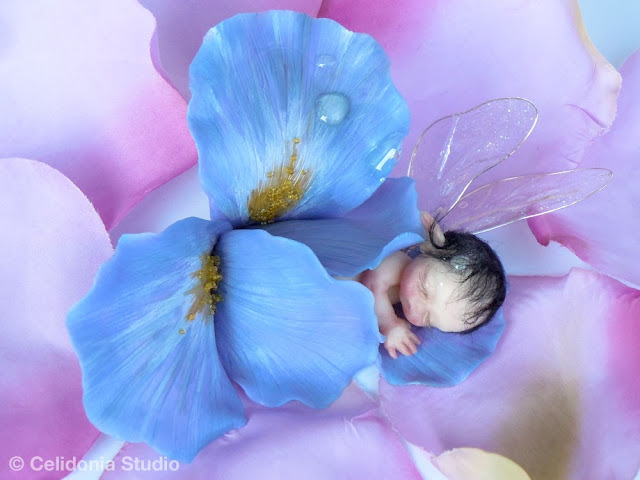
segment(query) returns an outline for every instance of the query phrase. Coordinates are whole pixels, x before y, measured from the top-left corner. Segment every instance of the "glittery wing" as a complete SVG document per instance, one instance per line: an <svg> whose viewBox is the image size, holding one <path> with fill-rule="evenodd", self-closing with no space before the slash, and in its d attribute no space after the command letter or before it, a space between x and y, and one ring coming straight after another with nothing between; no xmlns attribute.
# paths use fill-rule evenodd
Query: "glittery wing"
<svg viewBox="0 0 640 480"><path fill-rule="evenodd" d="M570 206L583 200L604 188L614 175L607 169L591 168L565 171L547 174L525 175L499 180L482 186L464 195L444 219L440 222L444 230L464 230L474 233L481 233L523 219L549 213Z"/></svg>
<svg viewBox="0 0 640 480"><path fill-rule="evenodd" d="M534 128L538 115L536 107L530 102L521 98L502 98L489 101L464 112L445 117L433 123L424 131L416 144L410 160L408 175L415 179L418 192L420 210L429 212L436 218L442 219L460 199L473 180L514 153Z"/></svg>

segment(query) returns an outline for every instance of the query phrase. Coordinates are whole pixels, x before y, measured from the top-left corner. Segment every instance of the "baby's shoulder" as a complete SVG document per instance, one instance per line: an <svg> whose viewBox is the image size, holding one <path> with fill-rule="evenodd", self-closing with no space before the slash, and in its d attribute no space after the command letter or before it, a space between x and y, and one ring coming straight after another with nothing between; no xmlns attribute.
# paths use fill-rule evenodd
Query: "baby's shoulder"
<svg viewBox="0 0 640 480"><path fill-rule="evenodd" d="M393 286L399 284L400 278L404 269L411 260L404 252L395 252L383 260L375 269L365 271L362 275L360 281L372 291L384 291Z"/></svg>

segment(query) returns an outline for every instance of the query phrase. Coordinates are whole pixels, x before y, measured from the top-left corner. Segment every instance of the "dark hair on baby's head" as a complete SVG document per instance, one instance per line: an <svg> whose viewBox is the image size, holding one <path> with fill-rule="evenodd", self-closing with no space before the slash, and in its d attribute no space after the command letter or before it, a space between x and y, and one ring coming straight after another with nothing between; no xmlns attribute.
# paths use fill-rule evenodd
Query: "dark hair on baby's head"
<svg viewBox="0 0 640 480"><path fill-rule="evenodd" d="M427 241L432 248L422 249L423 254L445 262L453 272L459 273L461 277L462 298L466 299L470 304L470 308L465 319L465 323L472 323L479 318L484 319L473 327L461 333L471 333L492 319L505 300L506 294L506 276L501 262L494 250L485 242L473 234L462 231L449 231L444 233L445 244L439 245L434 239L434 234L437 223L433 222L429 229Z"/></svg>

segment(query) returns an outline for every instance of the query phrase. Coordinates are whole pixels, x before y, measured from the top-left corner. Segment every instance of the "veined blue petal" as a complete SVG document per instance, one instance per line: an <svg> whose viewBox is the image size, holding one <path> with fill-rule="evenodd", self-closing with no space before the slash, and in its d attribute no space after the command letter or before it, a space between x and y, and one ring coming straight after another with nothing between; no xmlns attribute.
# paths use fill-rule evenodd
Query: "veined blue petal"
<svg viewBox="0 0 640 480"><path fill-rule="evenodd" d="M101 269L91 292L71 310L68 316L68 329L82 365L85 409L90 420L103 432L132 442L144 441L164 455L183 461L189 461L210 441L231 429L242 426L246 422L242 405L218 359L214 327L210 312L206 307L191 321L185 320L195 299L188 291L201 281L193 275L201 268L203 256L210 253L219 236L231 228L226 221L211 222L195 218L190 218L176 223L160 234L125 235L119 241L115 254Z"/></svg>
<svg viewBox="0 0 640 480"><path fill-rule="evenodd" d="M224 298L216 314L216 331L221 361L232 379L241 385L251 399L265 406L277 406L292 400L298 400L312 407L325 408L337 398L357 371L375 362L380 339L373 307L373 296L366 288L355 282L336 280L330 277L309 248L295 241L273 236L262 230L236 230L224 235L215 249L224 260L222 292Z"/></svg>
<svg viewBox="0 0 640 480"><path fill-rule="evenodd" d="M490 355L494 352L495 348L505 326L502 308L491 321L474 332L464 335L457 333L446 333L434 328L419 328L415 327L411 330L419 337L422 342L416 354L409 356L399 355L397 359L392 359L381 345L380 349L381 358L380 367L381 373L388 382L394 385L417 384L428 385L438 387L447 387L455 385L461 382Z"/></svg>
<svg viewBox="0 0 640 480"><path fill-rule="evenodd" d="M306 220L294 220L274 223L261 227L273 234L295 240L305 244L311 248L330 274L334 276L351 277L367 269L373 269L388 255L403 248L422 242L424 234L417 205L417 195L413 179L406 177L386 180L370 199L341 218Z"/></svg>
<svg viewBox="0 0 640 480"><path fill-rule="evenodd" d="M250 222L248 204L254 190L288 178L281 170L290 165L295 139L299 139L291 179L300 189L302 199L294 202L276 219L309 218L335 216L355 208L371 196L396 163L396 154L408 130L409 116L407 105L395 88L389 75L389 60L380 46L369 35L352 33L330 19L315 19L299 13L282 11L238 15L221 23L209 31L190 68L192 98L189 105L188 121L199 151L201 180L204 190L235 225Z"/></svg>

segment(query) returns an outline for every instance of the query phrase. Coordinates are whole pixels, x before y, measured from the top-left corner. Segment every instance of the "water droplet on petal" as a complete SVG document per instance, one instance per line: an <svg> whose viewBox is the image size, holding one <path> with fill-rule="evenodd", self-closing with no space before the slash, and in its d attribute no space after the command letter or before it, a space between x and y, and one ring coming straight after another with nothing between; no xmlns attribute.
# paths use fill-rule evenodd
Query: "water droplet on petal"
<svg viewBox="0 0 640 480"><path fill-rule="evenodd" d="M348 114L350 109L350 101L346 96L340 93L329 93L318 96L315 103L316 110L316 114L319 120L329 125L336 125L342 122Z"/></svg>
<svg viewBox="0 0 640 480"><path fill-rule="evenodd" d="M396 149L390 149L380 162L376 165L376 170L382 171L385 166L390 160L395 159L397 153Z"/></svg>
<svg viewBox="0 0 640 480"><path fill-rule="evenodd" d="M336 63L336 58L331 55L325 54L321 54L316 57L316 66L319 68L324 69L328 69L334 67Z"/></svg>

